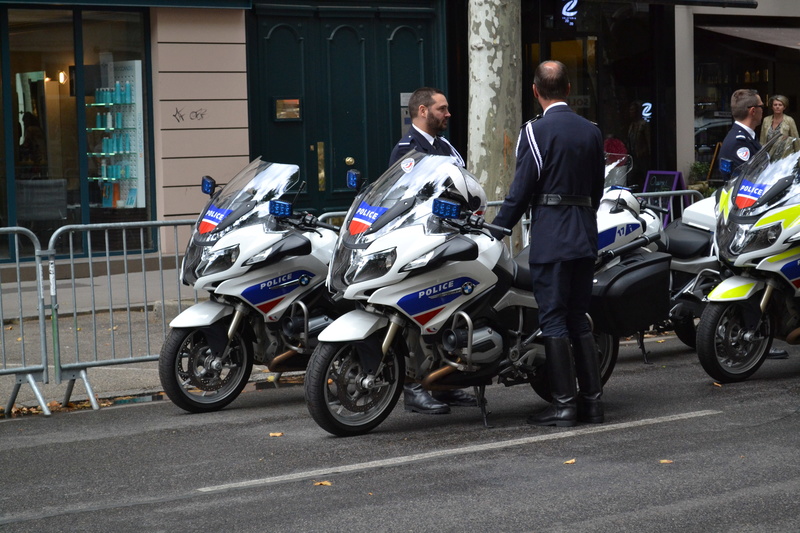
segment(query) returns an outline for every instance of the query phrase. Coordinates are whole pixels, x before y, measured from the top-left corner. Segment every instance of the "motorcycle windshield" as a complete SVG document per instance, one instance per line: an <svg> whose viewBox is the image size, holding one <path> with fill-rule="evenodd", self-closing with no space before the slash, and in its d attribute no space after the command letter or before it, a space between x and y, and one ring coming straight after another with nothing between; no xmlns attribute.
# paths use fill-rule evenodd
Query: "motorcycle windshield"
<svg viewBox="0 0 800 533"><path fill-rule="evenodd" d="M404 226L422 224L428 233L449 233L457 231L452 226L442 223L438 217L432 216L433 199L442 198L460 203L463 211L483 212L486 206L486 199L477 179L463 168L457 165L452 157L429 155L412 150L406 157L391 167L361 194L357 196L347 215L341 232L342 240L349 244L363 244L371 242L382 235Z"/></svg>
<svg viewBox="0 0 800 533"><path fill-rule="evenodd" d="M604 187L618 186L625 187L627 184L627 176L632 167L632 160L631 156L627 154L609 153L605 153L605 180Z"/></svg>
<svg viewBox="0 0 800 533"><path fill-rule="evenodd" d="M800 203L800 151L796 151L800 144L800 140L789 137L776 137L768 143L747 163L741 166L739 176L731 181L725 186L725 190L730 196L729 213L732 218L746 221L751 218L760 216L765 212L777 206Z"/></svg>
<svg viewBox="0 0 800 533"><path fill-rule="evenodd" d="M194 239L197 244L206 244L215 242L221 237L234 229L253 224L263 224L266 231L275 230L277 221L269 214L269 201L278 199L297 182L299 167L296 165L267 162L257 158L235 176L212 197L200 215L194 231Z"/></svg>
<svg viewBox="0 0 800 533"><path fill-rule="evenodd" d="M462 210L482 214L486 207L486 197L476 177L455 163L455 159L449 156L429 155L414 151L396 163L355 198L340 231L339 241L331 265L331 277L335 290L341 290L345 273L354 260L353 251L367 248L373 241L388 233L407 226L422 225L426 234L456 234L458 230L432 213L433 201L438 198L459 203Z"/></svg>

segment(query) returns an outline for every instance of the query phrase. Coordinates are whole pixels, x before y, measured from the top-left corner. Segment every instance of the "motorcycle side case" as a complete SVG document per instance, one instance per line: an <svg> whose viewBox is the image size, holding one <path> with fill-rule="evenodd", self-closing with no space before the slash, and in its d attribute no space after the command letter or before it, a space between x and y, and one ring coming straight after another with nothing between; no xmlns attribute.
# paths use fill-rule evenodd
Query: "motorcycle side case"
<svg viewBox="0 0 800 533"><path fill-rule="evenodd" d="M632 253L623 257L620 262L595 275L590 308L590 312L596 331L605 332L615 336L629 336L669 317L670 308L669 273L671 256L665 253L641 251Z"/></svg>

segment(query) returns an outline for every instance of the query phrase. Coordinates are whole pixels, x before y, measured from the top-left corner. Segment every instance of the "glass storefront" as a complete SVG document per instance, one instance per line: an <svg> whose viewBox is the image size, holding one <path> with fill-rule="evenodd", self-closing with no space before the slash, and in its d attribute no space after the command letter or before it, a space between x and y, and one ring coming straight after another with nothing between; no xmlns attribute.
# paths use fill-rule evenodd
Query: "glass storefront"
<svg viewBox="0 0 800 533"><path fill-rule="evenodd" d="M655 46L661 33L671 22L663 7L643 3L590 1L574 3L555 0L523 3L523 113L526 120L541 112L530 90L535 66L544 59L556 59L566 64L570 72L572 87L569 104L576 112L598 124L606 139L606 151L629 153L633 160L633 169L628 178L628 185L642 190L646 172L660 165L674 165L674 147L664 146L658 151L659 139L674 138L674 125L664 117L674 116L674 93L667 93L666 87L674 86L674 80L661 79L664 69L658 69L658 64L670 64L671 58L663 56L670 51ZM663 160L658 161L657 152Z"/></svg>
<svg viewBox="0 0 800 533"><path fill-rule="evenodd" d="M4 160L14 160L0 170L3 181L0 211L4 225L31 228L45 247L53 232L62 225L147 220L150 212L149 189L148 116L145 77L145 17L143 11L104 11L72 9L10 9L0 10L0 17L7 19L7 29L8 54L0 57L9 61L10 68L4 71L2 87L11 93L4 101L1 113L12 116L14 138L10 144L14 153L4 153Z"/></svg>

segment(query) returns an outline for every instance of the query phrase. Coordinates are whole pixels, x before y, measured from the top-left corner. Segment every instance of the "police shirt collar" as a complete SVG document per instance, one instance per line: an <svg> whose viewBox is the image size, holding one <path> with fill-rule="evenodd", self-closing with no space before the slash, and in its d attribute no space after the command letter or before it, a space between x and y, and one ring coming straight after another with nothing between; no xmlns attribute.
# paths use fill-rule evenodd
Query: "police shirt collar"
<svg viewBox="0 0 800 533"><path fill-rule="evenodd" d="M558 106L567 106L567 103L564 101L560 101L554 103L550 105L543 111L542 116L546 115L546 114L550 109L555 107Z"/></svg>
<svg viewBox="0 0 800 533"><path fill-rule="evenodd" d="M434 137L418 128L416 125L412 124L412 127L416 129L432 146L434 141Z"/></svg>
<svg viewBox="0 0 800 533"><path fill-rule="evenodd" d="M751 138L753 139L757 138L754 130L742 123L736 120L735 124L739 126L748 132Z"/></svg>

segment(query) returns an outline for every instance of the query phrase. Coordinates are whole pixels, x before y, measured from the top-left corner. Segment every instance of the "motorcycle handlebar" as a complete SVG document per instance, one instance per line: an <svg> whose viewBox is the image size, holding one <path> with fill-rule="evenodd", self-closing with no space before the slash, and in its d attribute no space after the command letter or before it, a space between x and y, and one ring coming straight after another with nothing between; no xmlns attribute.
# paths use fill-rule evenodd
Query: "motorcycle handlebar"
<svg viewBox="0 0 800 533"><path fill-rule="evenodd" d="M669 210L664 208L657 205L652 204L648 203L643 203L643 207L664 215L669 213Z"/></svg>
<svg viewBox="0 0 800 533"><path fill-rule="evenodd" d="M328 229L337 232L341 229L339 228L341 227L330 224L328 224L323 222L317 221L316 226L326 229Z"/></svg>
<svg viewBox="0 0 800 533"><path fill-rule="evenodd" d="M659 233L649 235L645 235L615 249L605 251L600 254L600 259L606 261L614 258L640 247L645 246L661 239L661 234Z"/></svg>
<svg viewBox="0 0 800 533"><path fill-rule="evenodd" d="M485 220L482 216L473 214L467 218L467 224L478 229L487 229L493 232L497 232L508 236L512 234L512 230L504 227L488 223Z"/></svg>

